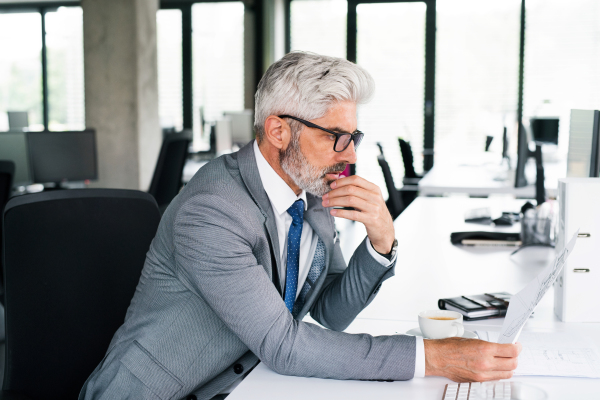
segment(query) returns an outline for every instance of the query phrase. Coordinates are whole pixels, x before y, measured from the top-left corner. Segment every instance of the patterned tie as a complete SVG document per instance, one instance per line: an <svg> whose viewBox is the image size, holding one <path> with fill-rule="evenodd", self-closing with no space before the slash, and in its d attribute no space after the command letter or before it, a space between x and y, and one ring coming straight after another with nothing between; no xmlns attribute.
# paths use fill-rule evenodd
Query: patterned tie
<svg viewBox="0 0 600 400"><path fill-rule="evenodd" d="M304 201L301 199L295 202L287 211L291 216L293 220L288 233L287 252L287 263L286 282L284 302L291 313L292 311L296 296L298 280L299 262L299 253L303 222L304 205Z"/></svg>

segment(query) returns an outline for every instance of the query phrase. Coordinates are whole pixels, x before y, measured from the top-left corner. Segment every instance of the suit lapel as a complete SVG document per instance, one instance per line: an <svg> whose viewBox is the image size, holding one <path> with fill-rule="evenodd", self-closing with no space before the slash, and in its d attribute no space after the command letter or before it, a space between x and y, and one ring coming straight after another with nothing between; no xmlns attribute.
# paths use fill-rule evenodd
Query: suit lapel
<svg viewBox="0 0 600 400"><path fill-rule="evenodd" d="M257 166L253 148L254 140L238 151L238 162L240 174L250 194L254 201L258 206L265 219L264 223L268 234L272 252L272 262L275 262L275 272L279 281L278 290L282 293L281 289L285 284L282 280L282 274L277 271L281 271L279 242L274 216L270 201L264 189ZM272 270L266 272L274 279Z"/></svg>

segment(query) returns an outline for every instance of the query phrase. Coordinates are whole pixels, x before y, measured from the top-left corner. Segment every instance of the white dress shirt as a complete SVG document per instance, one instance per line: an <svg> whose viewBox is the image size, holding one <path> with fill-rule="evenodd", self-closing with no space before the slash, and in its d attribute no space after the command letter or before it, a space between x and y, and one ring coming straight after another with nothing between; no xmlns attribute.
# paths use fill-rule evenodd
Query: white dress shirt
<svg viewBox="0 0 600 400"><path fill-rule="evenodd" d="M258 169L263 186L271 203L275 218L280 247L280 262L285 272L287 263L287 237L292 221L291 215L287 213L288 208L299 199L303 199L306 211L307 205L306 193L303 189L298 197L294 192L274 170L263 156L256 141L253 146ZM305 220L302 227L300 247L298 281L296 296L297 297L305 281L311 266L318 240L318 237L309 224ZM423 338L416 337L415 377L425 377L425 360ZM367 239L367 248L371 256L383 266L389 267L396 259L389 260L375 251L368 237Z"/></svg>

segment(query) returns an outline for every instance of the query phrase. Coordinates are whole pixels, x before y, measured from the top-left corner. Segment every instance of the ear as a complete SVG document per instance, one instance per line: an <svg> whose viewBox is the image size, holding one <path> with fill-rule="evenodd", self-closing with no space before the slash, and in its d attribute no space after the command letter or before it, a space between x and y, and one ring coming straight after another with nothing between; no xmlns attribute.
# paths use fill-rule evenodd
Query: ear
<svg viewBox="0 0 600 400"><path fill-rule="evenodd" d="M287 147L291 139L291 128L285 120L271 114L265 121L264 127L265 133L264 140L270 143L270 145L280 150L285 150Z"/></svg>

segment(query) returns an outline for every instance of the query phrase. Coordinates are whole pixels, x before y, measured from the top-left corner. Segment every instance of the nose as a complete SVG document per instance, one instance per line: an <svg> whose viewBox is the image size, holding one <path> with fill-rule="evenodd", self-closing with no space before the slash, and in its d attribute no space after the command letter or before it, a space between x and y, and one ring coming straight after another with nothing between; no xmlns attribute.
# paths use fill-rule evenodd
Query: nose
<svg viewBox="0 0 600 400"><path fill-rule="evenodd" d="M345 150L339 153L337 153L339 156L339 160L340 162L344 162L348 164L355 164L357 160L357 156L355 150L354 143L353 139Z"/></svg>

